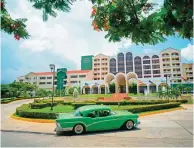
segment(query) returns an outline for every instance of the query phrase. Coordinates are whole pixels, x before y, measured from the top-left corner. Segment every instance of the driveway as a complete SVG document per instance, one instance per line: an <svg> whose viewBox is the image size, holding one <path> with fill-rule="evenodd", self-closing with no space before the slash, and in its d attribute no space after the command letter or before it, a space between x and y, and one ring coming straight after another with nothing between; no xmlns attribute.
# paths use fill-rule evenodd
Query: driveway
<svg viewBox="0 0 194 148"><path fill-rule="evenodd" d="M184 105L185 110L179 110L171 112L158 114L154 115L146 116L140 118L141 124L139 127L134 129L130 131L121 131L121 130L101 132L94 132L79 136L74 136L70 133L65 133L61 136L55 136L53 130L56 124L50 123L35 123L15 120L9 118L9 115L14 112L16 107L26 102L26 100L16 102L9 104L1 106L4 114L1 123L2 139L1 144L3 147L6 146L12 147L23 146L28 147L37 146L41 147L45 146L50 147L57 147L84 146L86 147L103 146L124 147L122 146L133 147L164 147L193 147L193 105Z"/></svg>

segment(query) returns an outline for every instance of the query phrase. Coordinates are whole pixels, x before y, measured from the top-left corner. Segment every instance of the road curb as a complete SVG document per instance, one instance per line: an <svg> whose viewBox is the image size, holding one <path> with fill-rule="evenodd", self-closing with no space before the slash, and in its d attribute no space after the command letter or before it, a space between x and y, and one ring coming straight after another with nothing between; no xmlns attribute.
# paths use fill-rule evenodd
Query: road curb
<svg viewBox="0 0 194 148"><path fill-rule="evenodd" d="M143 113L139 114L139 118L140 117L151 115L162 113L171 112L171 111L182 110L185 108L181 106L182 107L169 109L156 111L145 113Z"/></svg>
<svg viewBox="0 0 194 148"><path fill-rule="evenodd" d="M14 114L12 114L9 116L13 119L24 121L30 122L43 123L55 123L55 120L41 119L26 118L14 116ZM169 112L179 110L183 110L184 108L185 107L181 107L177 108L169 109L156 111L145 113L143 113L139 114L139 117L147 116L156 114Z"/></svg>
<svg viewBox="0 0 194 148"><path fill-rule="evenodd" d="M10 118L11 117L13 119L24 121L30 122L43 123L55 123L55 120L41 119L40 119L26 118L14 116L14 114L11 114Z"/></svg>
<svg viewBox="0 0 194 148"><path fill-rule="evenodd" d="M6 103L0 103L1 104L8 104L19 101L26 100L30 100L31 99L31 100L35 98L26 98L28 99L22 99L16 100Z"/></svg>

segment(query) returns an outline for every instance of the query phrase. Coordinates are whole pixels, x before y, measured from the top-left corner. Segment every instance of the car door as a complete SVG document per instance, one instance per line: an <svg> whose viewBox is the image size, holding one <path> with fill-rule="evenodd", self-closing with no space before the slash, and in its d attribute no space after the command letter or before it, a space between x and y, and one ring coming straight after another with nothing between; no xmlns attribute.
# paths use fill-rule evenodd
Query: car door
<svg viewBox="0 0 194 148"><path fill-rule="evenodd" d="M94 121L90 128L91 128L96 131L105 130L117 129L119 126L118 127L118 122L119 120L117 116L110 114L110 110L100 110L98 111L98 115L95 119L94 117ZM108 114L104 114L104 112L109 112Z"/></svg>

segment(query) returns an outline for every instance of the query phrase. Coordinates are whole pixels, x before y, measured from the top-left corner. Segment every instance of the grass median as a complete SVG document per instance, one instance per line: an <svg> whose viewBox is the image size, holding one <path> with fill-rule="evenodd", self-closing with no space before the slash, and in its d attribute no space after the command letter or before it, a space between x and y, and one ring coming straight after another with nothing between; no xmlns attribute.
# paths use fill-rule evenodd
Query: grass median
<svg viewBox="0 0 194 148"><path fill-rule="evenodd" d="M56 113L69 113L74 112L74 107L71 105L65 105L59 104L55 106L54 107L52 112L50 109L50 107L47 107L39 109L31 109L29 104L24 104L16 109L16 112L17 116L27 118L47 119L56 119ZM133 113L140 113L152 111L166 109L179 107L181 103L177 102L174 102L170 103L159 104L149 105L127 105L123 106L113 105L109 105L110 107L113 111L122 110L126 110Z"/></svg>

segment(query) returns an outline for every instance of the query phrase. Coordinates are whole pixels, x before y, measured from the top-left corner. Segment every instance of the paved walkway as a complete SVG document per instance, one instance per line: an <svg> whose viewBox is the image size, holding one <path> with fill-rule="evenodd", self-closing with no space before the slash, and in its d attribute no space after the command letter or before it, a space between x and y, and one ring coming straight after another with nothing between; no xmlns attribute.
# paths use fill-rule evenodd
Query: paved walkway
<svg viewBox="0 0 194 148"><path fill-rule="evenodd" d="M21 146L36 146L37 143L30 142L24 135L32 138L38 141L39 146L51 146L55 147L60 146L112 146L116 147L121 146L136 146L153 147L170 146L193 147L193 105L182 105L187 109L183 110L179 110L171 112L158 114L149 116L145 116L140 118L141 123L140 127L130 131L124 131L116 130L118 131L100 132L94 132L90 133L80 136L72 136L68 133L64 133L64 135L58 137L54 136L55 123L37 123L21 121L9 118L9 115L14 112L16 107L26 102L26 103L30 101L22 100L24 101L15 102L6 105L2 105L2 111L3 115L1 120L2 142L4 146L14 146L18 145ZM23 144L18 144L18 140L25 141ZM15 145L13 141L18 139L15 143ZM11 140L12 144L8 142Z"/></svg>

